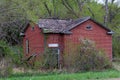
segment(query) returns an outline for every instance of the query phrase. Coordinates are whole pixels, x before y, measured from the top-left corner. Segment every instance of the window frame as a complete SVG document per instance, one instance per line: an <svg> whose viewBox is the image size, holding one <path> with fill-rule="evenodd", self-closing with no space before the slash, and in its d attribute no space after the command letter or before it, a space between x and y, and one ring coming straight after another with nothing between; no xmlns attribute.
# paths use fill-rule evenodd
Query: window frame
<svg viewBox="0 0 120 80"><path fill-rule="evenodd" d="M26 50L26 54L29 54L29 40L27 38L25 42Z"/></svg>
<svg viewBox="0 0 120 80"><path fill-rule="evenodd" d="M33 27L32 25L31 30L34 31L34 26Z"/></svg>
<svg viewBox="0 0 120 80"><path fill-rule="evenodd" d="M84 28L87 30L93 30L93 29L92 25L88 25Z"/></svg>

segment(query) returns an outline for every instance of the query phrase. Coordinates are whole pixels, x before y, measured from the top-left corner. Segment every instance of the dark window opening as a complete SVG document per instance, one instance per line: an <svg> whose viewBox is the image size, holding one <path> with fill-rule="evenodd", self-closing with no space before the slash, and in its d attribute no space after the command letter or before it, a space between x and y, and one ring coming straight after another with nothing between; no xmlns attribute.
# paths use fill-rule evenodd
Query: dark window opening
<svg viewBox="0 0 120 80"><path fill-rule="evenodd" d="M91 25L87 25L89 26L86 26L87 31L88 30L92 30L92 26Z"/></svg>
<svg viewBox="0 0 120 80"><path fill-rule="evenodd" d="M34 31L34 26L32 26L31 30Z"/></svg>

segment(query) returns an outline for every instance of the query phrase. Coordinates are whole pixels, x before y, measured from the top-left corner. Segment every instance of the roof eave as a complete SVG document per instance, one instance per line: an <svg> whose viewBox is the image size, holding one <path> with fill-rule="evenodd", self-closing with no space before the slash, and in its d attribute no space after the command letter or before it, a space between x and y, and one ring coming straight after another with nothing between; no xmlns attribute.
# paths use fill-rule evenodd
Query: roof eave
<svg viewBox="0 0 120 80"><path fill-rule="evenodd" d="M115 33L112 31L107 32L108 35L111 35Z"/></svg>
<svg viewBox="0 0 120 80"><path fill-rule="evenodd" d="M91 17L87 17L87 18L80 22L75 25L74 25L69 29L66 30L69 31L75 27L81 24L90 19L91 19Z"/></svg>
<svg viewBox="0 0 120 80"><path fill-rule="evenodd" d="M87 21L87 20L91 20L95 22L96 23L109 32L110 32L109 34L113 34L114 32L111 32L112 31L111 30L102 24L98 22L90 17L87 17L86 19L72 26L71 28L67 29L67 31L69 31L75 27Z"/></svg>
<svg viewBox="0 0 120 80"><path fill-rule="evenodd" d="M21 32L20 35L22 37L26 36L25 35L25 33Z"/></svg>
<svg viewBox="0 0 120 80"><path fill-rule="evenodd" d="M111 30L104 25L91 18L90 19L96 23L109 32L111 32Z"/></svg>

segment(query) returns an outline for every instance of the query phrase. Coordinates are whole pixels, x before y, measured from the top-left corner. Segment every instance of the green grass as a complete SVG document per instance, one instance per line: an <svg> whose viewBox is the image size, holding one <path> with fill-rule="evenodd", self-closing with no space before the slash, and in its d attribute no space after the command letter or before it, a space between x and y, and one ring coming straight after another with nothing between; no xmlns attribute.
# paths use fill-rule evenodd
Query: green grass
<svg viewBox="0 0 120 80"><path fill-rule="evenodd" d="M101 79L112 78L116 78L120 77L120 72L118 71L113 70L109 70L109 71L95 72L90 72L78 73L66 74L68 73L56 74L43 74L45 75L41 74L36 74L32 75L32 74L27 75L29 74L25 74L23 75L24 74L19 74L13 75L10 77L3 79L4 78L0 78L0 80L82 80L93 79L91 80L96 79Z"/></svg>

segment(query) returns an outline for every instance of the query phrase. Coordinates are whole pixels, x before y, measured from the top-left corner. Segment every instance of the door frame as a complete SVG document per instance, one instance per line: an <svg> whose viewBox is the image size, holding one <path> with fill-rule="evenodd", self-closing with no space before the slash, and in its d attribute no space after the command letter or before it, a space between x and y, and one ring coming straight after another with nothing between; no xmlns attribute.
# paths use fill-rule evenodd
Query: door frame
<svg viewBox="0 0 120 80"><path fill-rule="evenodd" d="M60 68L60 51L59 44L55 43L51 44L48 44L48 47L51 48L57 49L57 67Z"/></svg>

